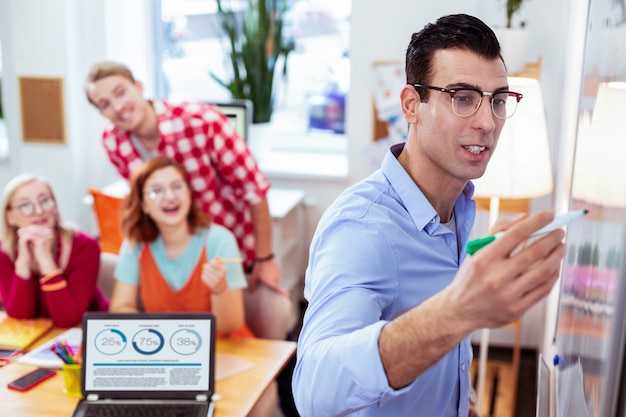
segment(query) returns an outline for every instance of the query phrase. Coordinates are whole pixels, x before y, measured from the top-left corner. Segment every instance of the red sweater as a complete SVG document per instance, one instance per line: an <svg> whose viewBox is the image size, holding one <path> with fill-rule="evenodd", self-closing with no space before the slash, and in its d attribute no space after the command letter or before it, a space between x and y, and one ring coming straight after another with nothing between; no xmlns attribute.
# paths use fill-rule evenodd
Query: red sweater
<svg viewBox="0 0 626 417"><path fill-rule="evenodd" d="M85 311L108 311L108 301L103 295L97 285L100 260L100 249L96 240L84 233L76 230L73 237L72 247L67 265L61 274L54 278L54 282L66 281L67 285L63 288L52 291L43 291L39 284L39 277L34 275L31 279L23 279L16 275L14 263L2 249L0 241L0 298L7 314L12 317L22 319L41 317L51 317L55 326L64 328L79 325Z"/></svg>

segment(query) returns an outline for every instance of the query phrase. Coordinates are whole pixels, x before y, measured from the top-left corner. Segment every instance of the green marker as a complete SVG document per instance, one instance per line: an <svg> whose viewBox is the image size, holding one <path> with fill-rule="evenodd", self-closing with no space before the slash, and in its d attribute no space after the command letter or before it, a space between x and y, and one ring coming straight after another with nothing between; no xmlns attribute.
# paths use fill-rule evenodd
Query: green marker
<svg viewBox="0 0 626 417"><path fill-rule="evenodd" d="M575 211L571 211L555 217L551 223L533 233L530 237L532 237L547 233L562 227L582 217L588 213L588 210L579 210ZM505 232L499 232L495 234L467 242L466 249L467 254L471 255L480 249L502 236Z"/></svg>

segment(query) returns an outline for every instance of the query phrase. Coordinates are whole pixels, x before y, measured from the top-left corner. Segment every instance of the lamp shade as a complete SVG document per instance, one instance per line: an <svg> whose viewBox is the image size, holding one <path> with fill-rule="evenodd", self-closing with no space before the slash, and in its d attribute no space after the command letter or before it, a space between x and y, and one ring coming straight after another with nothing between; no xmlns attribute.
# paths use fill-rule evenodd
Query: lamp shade
<svg viewBox="0 0 626 417"><path fill-rule="evenodd" d="M547 194L552 191L553 184L547 132L542 95L540 85L537 79L517 77L509 77L509 87L511 91L522 93L524 97L519 103L515 114L506 121L500 136L496 150L489 163L485 173L481 178L474 180L475 188L475 197L498 197L504 199L532 198Z"/></svg>
<svg viewBox="0 0 626 417"><path fill-rule="evenodd" d="M599 85L593 112L589 121L588 113L583 113L579 122L574 169L574 180L572 190L573 198L605 206L626 207L626 130L624 123L626 104L626 82L607 82Z"/></svg>

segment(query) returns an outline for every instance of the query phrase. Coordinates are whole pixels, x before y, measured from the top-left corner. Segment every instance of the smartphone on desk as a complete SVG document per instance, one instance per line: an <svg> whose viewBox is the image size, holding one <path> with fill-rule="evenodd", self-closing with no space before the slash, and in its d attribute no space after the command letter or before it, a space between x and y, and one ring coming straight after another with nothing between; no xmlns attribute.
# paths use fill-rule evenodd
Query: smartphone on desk
<svg viewBox="0 0 626 417"><path fill-rule="evenodd" d="M55 375L56 371L51 369L45 368L38 368L8 383L8 388L20 391L26 391L30 389L49 378Z"/></svg>
<svg viewBox="0 0 626 417"><path fill-rule="evenodd" d="M19 355L20 351L15 349L0 349L0 362L3 361L9 361L13 359L15 357Z"/></svg>

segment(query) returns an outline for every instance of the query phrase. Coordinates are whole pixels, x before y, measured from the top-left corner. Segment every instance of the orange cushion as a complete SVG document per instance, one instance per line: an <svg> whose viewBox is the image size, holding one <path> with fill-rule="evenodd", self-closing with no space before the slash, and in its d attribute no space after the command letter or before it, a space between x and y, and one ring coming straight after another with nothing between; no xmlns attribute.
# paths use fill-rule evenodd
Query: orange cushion
<svg viewBox="0 0 626 417"><path fill-rule="evenodd" d="M99 241L101 250L103 252L118 254L123 240L121 229L121 220L122 198L106 194L96 189L90 188L88 190L93 198L93 207L100 235Z"/></svg>

